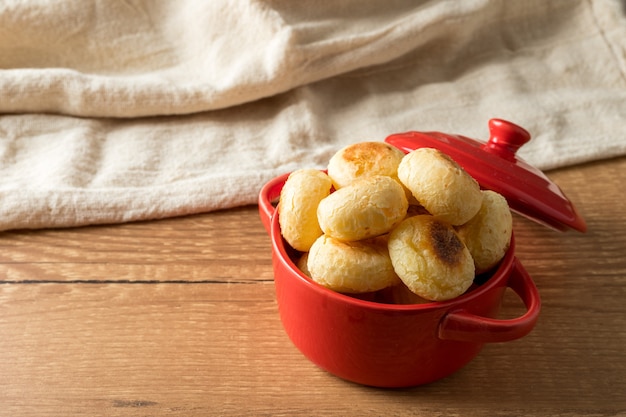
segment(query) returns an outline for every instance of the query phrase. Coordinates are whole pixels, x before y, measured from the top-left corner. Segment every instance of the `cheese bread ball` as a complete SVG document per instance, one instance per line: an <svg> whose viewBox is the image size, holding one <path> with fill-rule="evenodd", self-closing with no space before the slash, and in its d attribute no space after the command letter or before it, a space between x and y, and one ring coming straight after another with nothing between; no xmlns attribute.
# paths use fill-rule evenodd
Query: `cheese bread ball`
<svg viewBox="0 0 626 417"><path fill-rule="evenodd" d="M510 245L512 230L512 216L506 199L496 192L487 190L483 192L482 206L477 214L467 223L457 228L458 234L469 250L474 260L476 273L483 273L495 266L504 256Z"/></svg>
<svg viewBox="0 0 626 417"><path fill-rule="evenodd" d="M301 251L308 251L313 243L323 233L317 221L317 209L321 200L329 195L332 185L331 179L324 173L318 170L310 169L301 169L290 174L281 191L278 205L279 219L282 237L295 249Z"/></svg>
<svg viewBox="0 0 626 417"><path fill-rule="evenodd" d="M317 211L317 218L323 233L340 240L353 241L374 237L388 232L406 216L408 206L408 202L403 188L399 182L388 176L374 176L359 180L345 187L338 189L320 202Z"/></svg>
<svg viewBox="0 0 626 417"><path fill-rule="evenodd" d="M365 293L379 290L398 283L399 279L395 272L389 257L386 238L382 237L352 242L342 241L323 234L316 240L308 254L307 268L312 280L332 290L345 293Z"/></svg>
<svg viewBox="0 0 626 417"><path fill-rule="evenodd" d="M430 215L418 215L406 219L402 222L390 233L388 243L389 253L394 269L404 284L414 293L427 300L436 301L448 300L463 294L472 284L474 277L474 262L467 248L460 239L452 226Z"/></svg>
<svg viewBox="0 0 626 417"><path fill-rule="evenodd" d="M378 175L383 175L397 178L397 168L404 155L402 151L395 147L383 142L361 142L346 146L334 154L329 161L328 166L328 174L331 178L336 189L338 189L348 185L360 178Z"/></svg>
<svg viewBox="0 0 626 417"><path fill-rule="evenodd" d="M432 215L453 225L461 225L470 220L480 209L482 201L482 195L479 185L462 167L441 151L430 148L419 148L407 154L400 163L398 169L398 177L405 187L409 189L418 202Z"/></svg>

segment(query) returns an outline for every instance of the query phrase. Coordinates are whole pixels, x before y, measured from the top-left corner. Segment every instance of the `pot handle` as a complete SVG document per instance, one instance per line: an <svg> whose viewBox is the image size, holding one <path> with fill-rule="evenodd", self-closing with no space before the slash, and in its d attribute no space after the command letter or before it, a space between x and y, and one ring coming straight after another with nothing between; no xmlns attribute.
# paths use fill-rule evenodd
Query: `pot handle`
<svg viewBox="0 0 626 417"><path fill-rule="evenodd" d="M277 200L289 174L284 174L273 179L266 183L259 192L258 204L260 217L263 224L268 235L271 235L271 221L276 209L273 202Z"/></svg>
<svg viewBox="0 0 626 417"><path fill-rule="evenodd" d="M473 314L463 310L452 311L443 317L439 325L438 334L439 338L449 340L484 343L493 342L505 342L520 338L528 334L533 328L537 322L541 306L539 293L532 279L518 259L515 257L511 274L507 284L523 301L527 309L526 313L517 318L503 320L484 317Z"/></svg>

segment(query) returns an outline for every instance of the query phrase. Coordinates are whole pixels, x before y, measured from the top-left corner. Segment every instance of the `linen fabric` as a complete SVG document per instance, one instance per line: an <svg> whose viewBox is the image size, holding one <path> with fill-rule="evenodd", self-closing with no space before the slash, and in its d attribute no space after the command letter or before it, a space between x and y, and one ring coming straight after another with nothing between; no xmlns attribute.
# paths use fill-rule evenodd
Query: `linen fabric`
<svg viewBox="0 0 626 417"><path fill-rule="evenodd" d="M482 140L488 139L487 123L490 118L503 118L525 127L534 138L518 152L521 158L545 170L626 154L626 5L618 0L531 0L520 2L501 0L436 1L390 0L304 1L272 0L188 0L166 1L128 0L6 0L0 3L0 229L63 227L161 218L255 204L260 187L274 176L301 168L324 168L334 152L352 142L385 139L389 134L411 130L456 133Z"/></svg>

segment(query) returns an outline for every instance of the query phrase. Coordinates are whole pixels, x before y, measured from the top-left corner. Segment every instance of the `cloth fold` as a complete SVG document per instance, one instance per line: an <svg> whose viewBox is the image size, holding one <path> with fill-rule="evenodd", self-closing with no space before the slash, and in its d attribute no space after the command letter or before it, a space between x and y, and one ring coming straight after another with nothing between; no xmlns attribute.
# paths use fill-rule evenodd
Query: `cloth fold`
<svg viewBox="0 0 626 417"><path fill-rule="evenodd" d="M285 0L152 1L14 0L0 4L0 229L58 227L143 220L202 212L254 203L261 185L274 176L302 167L323 168L332 154L342 146L361 140L383 140L389 134L410 130L449 132L487 140L487 120L493 117L508 119L528 129L534 138L520 150L520 156L539 168L548 169L626 154L626 6L618 0L532 0L520 3L501 0L442 1L378 0L331 2L293 2Z"/></svg>

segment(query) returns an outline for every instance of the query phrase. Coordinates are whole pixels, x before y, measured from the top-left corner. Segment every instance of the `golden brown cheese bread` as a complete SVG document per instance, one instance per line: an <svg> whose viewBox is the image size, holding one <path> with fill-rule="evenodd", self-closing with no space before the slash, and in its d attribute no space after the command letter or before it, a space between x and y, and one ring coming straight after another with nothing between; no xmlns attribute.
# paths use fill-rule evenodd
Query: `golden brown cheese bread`
<svg viewBox="0 0 626 417"><path fill-rule="evenodd" d="M354 294L365 299L398 304L409 304L448 300L463 294L471 287L476 273L485 272L496 266L509 248L512 231L512 216L505 198L492 191L481 191L477 182L453 160L439 150L427 148L418 149L406 155L390 145L380 142L362 142L344 148L335 154L328 165L328 176L319 170L305 169L296 171L289 176L281 192L278 208L281 231L286 241L294 248L304 253L296 262L297 267L314 281L335 291Z"/></svg>
<svg viewBox="0 0 626 417"><path fill-rule="evenodd" d="M475 262L476 273L483 273L494 267L504 256L510 245L512 230L512 216L506 199L495 191L483 191L483 198L481 207L477 214L468 222L457 228L458 234L469 250Z"/></svg>
<svg viewBox="0 0 626 417"><path fill-rule="evenodd" d="M365 239L387 233L407 215L408 203L403 187L398 182L389 176L373 176L359 180L334 192L320 202L317 211L317 218L322 231L329 236L340 240L353 241Z"/></svg>
<svg viewBox="0 0 626 417"><path fill-rule="evenodd" d="M295 249L301 251L308 251L313 243L322 233L317 218L317 211L320 201L329 195L332 187L332 181L325 173L314 169L301 169L290 174L281 191L278 207L279 221L282 237Z"/></svg>
<svg viewBox="0 0 626 417"><path fill-rule="evenodd" d="M430 215L419 215L405 219L389 234L388 247L390 257L395 271L406 286L414 293L427 300L440 301L454 298L464 293L472 284L475 275L474 270L474 262L468 249L463 243L452 226Z"/></svg>
<svg viewBox="0 0 626 417"><path fill-rule="evenodd" d="M447 155L438 150L430 148L419 148L409 153L403 158L398 167L398 178L424 208L432 215L453 225L461 225L470 220L480 209L483 197L478 183L472 177Z"/></svg>
<svg viewBox="0 0 626 417"><path fill-rule="evenodd" d="M397 168L404 155L402 151L395 147L383 142L360 142L349 145L341 149L332 156L328 164L328 174L331 178L336 189L344 187L361 178L378 175L390 176L397 179Z"/></svg>
<svg viewBox="0 0 626 417"><path fill-rule="evenodd" d="M379 290L398 283L399 279L395 272L389 257L386 238L381 237L352 242L338 240L326 235L321 235L312 246L308 256L306 269L310 277L316 282L335 291L346 293L365 293Z"/></svg>

